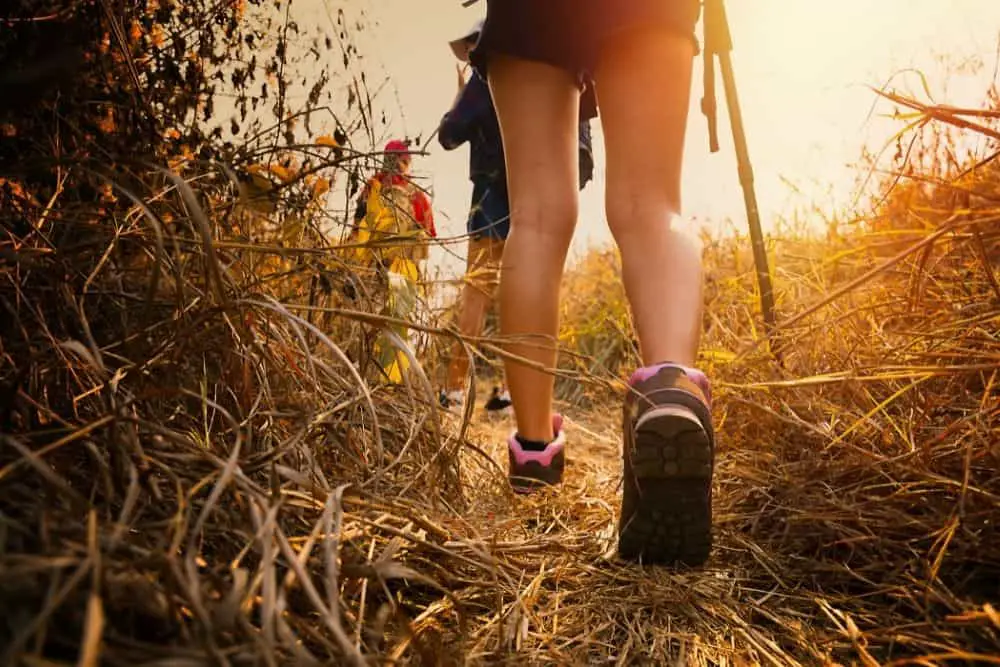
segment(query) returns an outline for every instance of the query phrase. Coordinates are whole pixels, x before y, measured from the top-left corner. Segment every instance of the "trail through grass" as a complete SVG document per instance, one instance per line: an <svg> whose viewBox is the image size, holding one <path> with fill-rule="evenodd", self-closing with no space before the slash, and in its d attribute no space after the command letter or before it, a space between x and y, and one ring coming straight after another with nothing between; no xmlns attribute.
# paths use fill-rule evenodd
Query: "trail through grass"
<svg viewBox="0 0 1000 667"><path fill-rule="evenodd" d="M505 487L506 445L513 419L490 420L478 409L468 435L484 451L467 453L464 462L469 495L465 521L484 549L504 558L511 574L495 582L503 604L479 618L463 649L465 660L525 664L669 664L752 665L882 664L934 641L930 635L948 632L948 622L909 613L900 602L913 594L899 578L909 566L887 558L881 563L854 563L870 547L880 550L882 537L875 525L878 494L865 493L867 481L843 470L844 463L815 450L798 455L766 441L747 449L746 429L734 436L721 428L715 487L715 550L705 569L683 571L624 562L615 554L615 528L621 481L620 418L616 405L594 410L565 409L568 450L566 479L562 486L527 497L514 496ZM772 434L779 440L812 442L807 426L788 423ZM963 649L942 652L953 659L986 660L973 640ZM730 415L733 395L722 389L715 415ZM864 518L854 529L847 526L852 516L869 515L872 530L867 531ZM983 626L983 641L998 630Z"/></svg>

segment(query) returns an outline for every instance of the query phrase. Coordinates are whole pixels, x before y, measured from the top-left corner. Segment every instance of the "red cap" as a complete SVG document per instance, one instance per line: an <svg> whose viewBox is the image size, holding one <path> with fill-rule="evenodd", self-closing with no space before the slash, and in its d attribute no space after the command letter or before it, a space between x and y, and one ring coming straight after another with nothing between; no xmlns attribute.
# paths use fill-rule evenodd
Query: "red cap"
<svg viewBox="0 0 1000 667"><path fill-rule="evenodd" d="M385 145L384 152L389 153L393 152L400 153L405 153L409 152L409 147L406 142L399 140L391 140Z"/></svg>

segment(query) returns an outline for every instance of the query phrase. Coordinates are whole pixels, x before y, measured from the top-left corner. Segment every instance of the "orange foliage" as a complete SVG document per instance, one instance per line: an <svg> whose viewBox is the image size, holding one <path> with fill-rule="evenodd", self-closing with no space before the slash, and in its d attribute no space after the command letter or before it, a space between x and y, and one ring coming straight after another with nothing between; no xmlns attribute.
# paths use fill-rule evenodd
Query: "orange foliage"
<svg viewBox="0 0 1000 667"><path fill-rule="evenodd" d="M0 189L8 188L13 196L23 199L33 200L34 198L29 195L21 184L15 181L0 177Z"/></svg>
<svg viewBox="0 0 1000 667"><path fill-rule="evenodd" d="M317 199L325 194L330 190L331 184L329 179L320 177L316 179L312 186L312 192L313 198Z"/></svg>
<svg viewBox="0 0 1000 667"><path fill-rule="evenodd" d="M170 169L176 171L186 163L191 161L195 158L195 154L189 145L185 143L180 146L178 150L178 155L167 162Z"/></svg>
<svg viewBox="0 0 1000 667"><path fill-rule="evenodd" d="M163 46L165 40L164 36L164 32L162 28L159 24L154 24L150 33L150 39L153 46L159 48Z"/></svg>
<svg viewBox="0 0 1000 667"><path fill-rule="evenodd" d="M273 164L268 167L268 171L277 177L281 182L286 184L289 183L297 177L298 173L294 168L278 164Z"/></svg>

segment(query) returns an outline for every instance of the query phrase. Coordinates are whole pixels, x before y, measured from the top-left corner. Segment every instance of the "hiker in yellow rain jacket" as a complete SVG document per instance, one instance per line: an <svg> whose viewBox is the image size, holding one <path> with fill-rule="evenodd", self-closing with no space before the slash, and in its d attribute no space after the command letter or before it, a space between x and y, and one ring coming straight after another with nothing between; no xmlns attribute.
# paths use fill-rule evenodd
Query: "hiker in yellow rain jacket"
<svg viewBox="0 0 1000 667"><path fill-rule="evenodd" d="M395 140L386 144L383 168L369 180L360 196L355 217L354 241L360 244L356 256L359 263L371 267L386 280L388 288L386 314L403 320L412 315L417 299L417 285L421 278L422 266L428 255L428 241L436 235L430 199L409 178L411 159L406 142ZM405 355L383 335L376 343L378 360L390 382L400 383L409 363ZM392 328L404 341L408 341L409 329L400 326Z"/></svg>

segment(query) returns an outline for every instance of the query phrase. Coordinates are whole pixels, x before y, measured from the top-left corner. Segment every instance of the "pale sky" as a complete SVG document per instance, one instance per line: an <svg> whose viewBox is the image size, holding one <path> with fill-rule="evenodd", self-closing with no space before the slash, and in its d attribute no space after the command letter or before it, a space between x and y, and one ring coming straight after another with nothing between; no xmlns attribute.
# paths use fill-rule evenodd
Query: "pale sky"
<svg viewBox="0 0 1000 667"><path fill-rule="evenodd" d="M901 71L912 67L927 73L936 102L980 107L995 76L997 45L1000 34L1000 0L728 0L727 7L735 44L734 64L764 227L817 205L824 212L850 203L857 191L858 169L853 166L865 146L876 149L902 127L902 122L882 117L893 110L889 104L878 103L867 85L879 86L892 78L898 89L923 96L919 77ZM389 134L428 137L452 102L456 89L455 60L446 44L485 12L485 0L466 10L459 0L359 0L356 5L374 24L359 41L371 90L388 80L377 102L388 111ZM700 113L701 58L695 64L683 183L684 213L719 227L727 219L744 228L745 213L720 80L718 84L720 152L709 154L705 117ZM434 141L429 156L415 159L415 170L433 189L439 231L450 236L463 234L471 190L467 175L468 147L447 153ZM594 121L597 172L581 198L581 219L574 242L574 252L610 241L603 213L603 156L599 120ZM943 77L942 54L952 63L982 62L973 72ZM449 272L459 269L460 262L439 250L437 256ZM331 0L304 0L315 5L339 6Z"/></svg>

